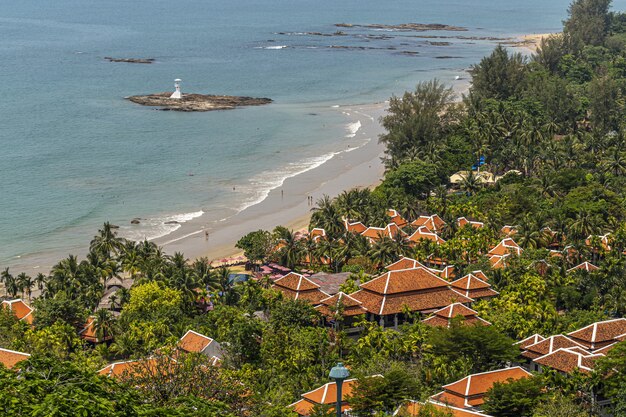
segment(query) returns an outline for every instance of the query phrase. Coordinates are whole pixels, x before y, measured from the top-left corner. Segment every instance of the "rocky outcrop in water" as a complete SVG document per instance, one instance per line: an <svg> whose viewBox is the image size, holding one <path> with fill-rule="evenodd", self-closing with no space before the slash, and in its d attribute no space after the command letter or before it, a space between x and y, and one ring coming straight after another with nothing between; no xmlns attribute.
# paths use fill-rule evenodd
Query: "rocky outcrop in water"
<svg viewBox="0 0 626 417"><path fill-rule="evenodd" d="M205 95L201 94L183 94L182 99L170 99L172 92L164 92L154 94L133 96L126 98L129 100L140 105L157 107L161 110L165 110L189 112L201 112L219 110L228 110L244 106L256 106L268 104L273 101L268 98L261 98L230 96Z"/></svg>
<svg viewBox="0 0 626 417"><path fill-rule="evenodd" d="M132 63L145 64L151 64L156 60L152 58L122 58L104 57L104 59L109 61L110 62Z"/></svg>
<svg viewBox="0 0 626 417"><path fill-rule="evenodd" d="M381 24L369 24L365 25L344 23L335 24L336 27L347 28L358 28L356 27L372 29L385 29L399 31L467 31L467 28L442 24L431 24L409 23L393 25Z"/></svg>

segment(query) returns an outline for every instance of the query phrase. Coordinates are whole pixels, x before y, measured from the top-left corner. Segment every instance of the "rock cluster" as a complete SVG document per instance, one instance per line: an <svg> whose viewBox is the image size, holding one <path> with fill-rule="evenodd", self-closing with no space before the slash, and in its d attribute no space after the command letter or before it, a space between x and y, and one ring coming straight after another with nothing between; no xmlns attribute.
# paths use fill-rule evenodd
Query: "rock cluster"
<svg viewBox="0 0 626 417"><path fill-rule="evenodd" d="M268 104L273 101L268 98L261 98L230 96L205 95L201 94L183 94L182 99L170 99L172 92L155 93L155 94L132 96L127 98L132 102L146 106L150 106L159 107L159 110L165 110L191 112L201 112L217 110L227 110L245 106L255 106Z"/></svg>

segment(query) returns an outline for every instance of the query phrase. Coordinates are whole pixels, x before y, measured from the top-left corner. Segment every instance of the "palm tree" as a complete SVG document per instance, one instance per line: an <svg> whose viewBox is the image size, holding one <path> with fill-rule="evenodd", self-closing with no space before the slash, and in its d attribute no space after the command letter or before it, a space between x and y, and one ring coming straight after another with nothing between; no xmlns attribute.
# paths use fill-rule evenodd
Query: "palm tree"
<svg viewBox="0 0 626 417"><path fill-rule="evenodd" d="M311 224L315 227L323 228L329 236L338 236L344 231L344 225L340 214L331 198L327 195L325 195L317 201L317 206L312 209L313 213L311 220Z"/></svg>
<svg viewBox="0 0 626 417"><path fill-rule="evenodd" d="M38 273L35 277L35 283L37 288L40 292L43 291L47 278L47 276L42 273Z"/></svg>
<svg viewBox="0 0 626 417"><path fill-rule="evenodd" d="M375 242L370 251L369 256L380 266L391 264L393 262L398 258L398 246L395 240L385 236Z"/></svg>
<svg viewBox="0 0 626 417"><path fill-rule="evenodd" d="M90 251L92 251L100 254L106 258L110 258L113 253L118 253L123 248L124 240L118 237L112 226L109 222L105 222L102 229L99 230L99 234L94 237L90 244Z"/></svg>
<svg viewBox="0 0 626 417"><path fill-rule="evenodd" d="M23 293L27 294L29 302L31 301L32 289L35 285L35 281L30 276L25 273L21 273L17 276L17 280L19 284L19 286Z"/></svg>
<svg viewBox="0 0 626 417"><path fill-rule="evenodd" d="M461 190L465 191L468 196L472 196L482 188L482 181L479 176L475 175L473 171L469 171L467 175L462 178L461 186Z"/></svg>
<svg viewBox="0 0 626 417"><path fill-rule="evenodd" d="M599 229L597 222L599 220L589 212L582 210L577 213L576 218L570 225L570 229L573 235L579 239L583 239L588 236L596 233Z"/></svg>
<svg viewBox="0 0 626 417"><path fill-rule="evenodd" d="M225 267L219 267L216 274L217 280L215 289L218 290L218 294L223 301L227 305L231 305L235 303L236 299L236 295L234 291L234 283L230 276L232 273L230 269Z"/></svg>
<svg viewBox="0 0 626 417"><path fill-rule="evenodd" d="M96 337L99 342L105 341L112 336L114 331L115 319L113 315L109 310L105 309L99 309L94 316L93 325Z"/></svg>
<svg viewBox="0 0 626 417"><path fill-rule="evenodd" d="M544 245L544 236L538 229L536 223L532 222L530 218L524 217L518 226L516 226L517 231L515 235L515 239L519 245L525 248L530 248L535 249Z"/></svg>
<svg viewBox="0 0 626 417"><path fill-rule="evenodd" d="M202 257L195 260L191 267L192 273L197 281L202 284L205 288L209 288L214 282L214 275L211 269L211 264L207 257Z"/></svg>
<svg viewBox="0 0 626 417"><path fill-rule="evenodd" d="M9 273L9 269L8 267L4 269L0 275L0 281L4 286L5 292L5 296L7 295L8 291L8 285L9 281L13 280L13 276Z"/></svg>
<svg viewBox="0 0 626 417"><path fill-rule="evenodd" d="M118 301L118 297L116 293L114 293L109 296L109 309L112 310L116 310L119 306Z"/></svg>
<svg viewBox="0 0 626 417"><path fill-rule="evenodd" d="M607 159L602 162L602 166L604 167L605 171L611 173L616 176L620 176L626 174L626 158L623 152L620 152L617 148L613 148Z"/></svg>
<svg viewBox="0 0 626 417"><path fill-rule="evenodd" d="M278 251L279 261L280 264L290 269L293 269L301 263L304 254L302 243L297 239L293 230L284 229L281 233L281 240L282 245Z"/></svg>

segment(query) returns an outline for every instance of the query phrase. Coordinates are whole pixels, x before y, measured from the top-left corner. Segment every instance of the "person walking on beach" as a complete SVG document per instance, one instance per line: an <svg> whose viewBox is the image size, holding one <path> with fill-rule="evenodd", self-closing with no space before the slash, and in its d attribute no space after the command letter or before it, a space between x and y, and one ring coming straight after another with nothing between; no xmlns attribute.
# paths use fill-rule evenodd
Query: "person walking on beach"
<svg viewBox="0 0 626 417"><path fill-rule="evenodd" d="M209 231L207 230L205 230L205 240L208 241L209 237Z"/></svg>

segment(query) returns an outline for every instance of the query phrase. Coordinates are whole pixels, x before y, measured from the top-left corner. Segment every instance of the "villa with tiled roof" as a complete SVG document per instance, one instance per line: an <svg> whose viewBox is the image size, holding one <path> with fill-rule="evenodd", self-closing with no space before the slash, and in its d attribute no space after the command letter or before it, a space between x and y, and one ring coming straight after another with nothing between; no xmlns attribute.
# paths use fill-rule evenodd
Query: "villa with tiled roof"
<svg viewBox="0 0 626 417"><path fill-rule="evenodd" d="M79 332L79 337L88 342L97 344L98 343L102 343L113 339L113 336L110 334L104 335L103 339L98 338L96 331L96 317L90 316L87 320L83 328Z"/></svg>
<svg viewBox="0 0 626 417"><path fill-rule="evenodd" d="M446 242L434 232L430 231L426 226L420 226L408 238L409 242L417 243L422 240L426 240L434 242L438 245Z"/></svg>
<svg viewBox="0 0 626 417"><path fill-rule="evenodd" d="M497 382L503 383L512 380L518 380L524 378L532 377L532 374L520 367L514 367L474 374L468 376L460 380L442 387L443 391L431 397L431 400L461 408L472 408L481 406L484 402L484 397L488 390Z"/></svg>
<svg viewBox="0 0 626 417"><path fill-rule="evenodd" d="M405 237L406 233L399 228L395 223L389 223L386 227L382 228L376 227L369 227L360 234L366 237L372 244L379 240L383 239L385 237L392 239L396 239L398 237Z"/></svg>
<svg viewBox="0 0 626 417"><path fill-rule="evenodd" d="M477 276L471 273L450 283L452 287L466 296L473 299L488 298L493 297L499 294L498 292L492 289L490 284L477 277Z"/></svg>
<svg viewBox="0 0 626 417"><path fill-rule="evenodd" d="M346 219L344 219L344 225L346 229L346 231L354 233L359 234L363 233L367 228L363 223L359 222L355 222L351 223Z"/></svg>
<svg viewBox="0 0 626 417"><path fill-rule="evenodd" d="M585 261L580 264L574 267L567 270L568 273L573 271L582 270L587 272L591 272L599 270L599 267L596 266L592 264L587 261Z"/></svg>
<svg viewBox="0 0 626 417"><path fill-rule="evenodd" d="M457 225L460 229L468 225L476 229L483 228L485 223L476 221L471 221L464 217L461 217L457 219Z"/></svg>
<svg viewBox="0 0 626 417"><path fill-rule="evenodd" d="M189 353L200 353L210 358L214 364L221 361L223 354L221 346L217 341L209 337L189 329L178 342L177 347L179 350Z"/></svg>
<svg viewBox="0 0 626 417"><path fill-rule="evenodd" d="M399 316L407 309L412 312L428 313L457 302L470 304L473 300L450 288L450 284L424 267L387 272L368 282L360 285L360 289L350 296L361 302L363 307L372 315L376 317L383 326L393 318L393 325L397 327Z"/></svg>
<svg viewBox="0 0 626 417"><path fill-rule="evenodd" d="M320 301L321 304L315 308L326 317L333 318L338 310L341 309L342 316L347 317L351 317L366 314L367 310L361 306L361 302L342 292L341 292Z"/></svg>
<svg viewBox="0 0 626 417"><path fill-rule="evenodd" d="M445 327L449 328L453 319L460 316L463 317L463 325L481 325L488 326L492 324L479 317L476 311L460 303L455 303L434 312L431 317L422 320L423 323L435 327Z"/></svg>
<svg viewBox="0 0 626 417"><path fill-rule="evenodd" d="M2 301L2 307L7 308L14 313L18 320L23 321L29 324L32 324L34 319L33 315L34 309L23 301L22 299L14 299L12 300L6 300Z"/></svg>
<svg viewBox="0 0 626 417"><path fill-rule="evenodd" d="M502 256L514 254L515 255L520 255L523 251L519 245L511 238L505 238L488 252L489 256L490 255Z"/></svg>
<svg viewBox="0 0 626 417"><path fill-rule="evenodd" d="M606 251L610 251L611 249L610 243L609 240L610 233L606 233L608 234L595 236L593 235L588 236L585 241L586 246L591 247L593 242L594 238L598 238L600 242L602 249Z"/></svg>
<svg viewBox="0 0 626 417"><path fill-rule="evenodd" d="M29 359L30 354L25 353L11 350L2 348L0 348L0 361L6 368L11 369L15 367L19 362Z"/></svg>
<svg viewBox="0 0 626 417"><path fill-rule="evenodd" d="M156 369L160 365L156 358L146 358L148 359L133 360L114 362L99 370L98 374L105 376L118 378L136 375L140 375L146 372L153 374L160 372ZM177 361L168 358L167 360L174 364Z"/></svg>
<svg viewBox="0 0 626 417"><path fill-rule="evenodd" d="M402 228L408 225L408 221L405 219L399 214L397 210L393 209L388 209L387 212L388 216L391 218L391 222L395 224L399 227Z"/></svg>
<svg viewBox="0 0 626 417"><path fill-rule="evenodd" d="M337 387L335 382L329 382L318 388L301 395L302 398L298 401L287 406L292 409L300 416L304 417L310 415L315 405L332 405L336 404L337 396ZM353 378L344 381L342 387L342 412L350 411L350 406L346 400L352 393L355 383L358 380Z"/></svg>
<svg viewBox="0 0 626 417"><path fill-rule="evenodd" d="M570 338L563 335L554 335L538 342L537 343L526 346L521 354L522 357L532 360L551 353L562 348L577 348L586 349L586 347Z"/></svg>
<svg viewBox="0 0 626 417"><path fill-rule="evenodd" d="M448 405L431 400L424 402L419 402L412 400L402 405L394 412L394 416L399 415L403 416L416 417L421 416L420 412L426 407L431 407L436 411L442 413L446 416L455 417L491 417L488 415L480 412Z"/></svg>
<svg viewBox="0 0 626 417"><path fill-rule="evenodd" d="M315 305L320 304L320 301L330 296L322 291L319 286L302 275L292 272L278 279L274 283L273 288L281 292L288 297L297 300L303 300Z"/></svg>
<svg viewBox="0 0 626 417"><path fill-rule="evenodd" d="M500 230L500 232L504 235L508 237L515 235L517 233L517 229L515 226L509 225L504 225Z"/></svg>
<svg viewBox="0 0 626 417"><path fill-rule="evenodd" d="M430 232L436 233L442 230L446 223L436 214L430 216L426 216L422 215L411 223L411 226L418 228L422 226L426 227Z"/></svg>
<svg viewBox="0 0 626 417"><path fill-rule="evenodd" d="M515 343L514 345L518 346L519 348L523 350L530 346L545 340L545 337L541 336L541 335L536 333L522 340Z"/></svg>
<svg viewBox="0 0 626 417"><path fill-rule="evenodd" d="M566 374L570 374L577 370L584 373L590 372L593 368L597 359L603 357L603 354L593 354L581 348L560 348L551 353L545 355L534 359L533 363L538 365L535 370L540 371L546 367Z"/></svg>
<svg viewBox="0 0 626 417"><path fill-rule="evenodd" d="M591 350L601 349L616 342L616 337L623 336L626 331L626 318L618 318L594 323L575 331L568 333L567 336L574 341Z"/></svg>
<svg viewBox="0 0 626 417"><path fill-rule="evenodd" d="M394 271L398 270L411 269L419 267L428 268L418 261L414 259L406 257L402 257L401 259L385 267L389 271Z"/></svg>
<svg viewBox="0 0 626 417"><path fill-rule="evenodd" d="M321 228L314 228L310 231L309 235L313 241L317 242L321 239L325 239L326 237L326 233L325 229Z"/></svg>

